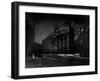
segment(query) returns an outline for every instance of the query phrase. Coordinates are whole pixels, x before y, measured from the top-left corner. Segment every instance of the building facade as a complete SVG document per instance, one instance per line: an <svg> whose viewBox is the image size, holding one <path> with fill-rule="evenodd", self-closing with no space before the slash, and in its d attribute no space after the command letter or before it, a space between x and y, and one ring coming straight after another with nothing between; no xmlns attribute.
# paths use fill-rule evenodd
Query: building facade
<svg viewBox="0 0 100 81"><path fill-rule="evenodd" d="M47 38L44 39L42 43L43 51L45 53L53 53L54 54L61 53L66 54L75 52L74 51L73 47L74 49L74 29L72 23L63 23L63 25L59 27L60 26L56 26L54 32L50 34Z"/></svg>

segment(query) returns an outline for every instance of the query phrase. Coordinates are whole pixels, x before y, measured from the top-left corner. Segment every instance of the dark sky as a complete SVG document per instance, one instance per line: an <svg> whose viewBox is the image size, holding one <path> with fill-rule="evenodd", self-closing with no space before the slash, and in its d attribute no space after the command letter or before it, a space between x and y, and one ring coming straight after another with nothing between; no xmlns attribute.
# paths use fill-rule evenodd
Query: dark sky
<svg viewBox="0 0 100 81"><path fill-rule="evenodd" d="M68 21L66 22L71 21L72 21L77 24L77 23L80 24L89 24L89 16L83 15L70 15L66 14L68 15L58 14L50 14L36 13L26 13L26 18L27 24L28 22L30 26L26 26L29 27L30 27L34 28L34 32L33 30L34 34L34 41L40 44L41 44L43 39L47 37L49 34L53 32L56 25L60 25L59 26L63 24L63 22ZM32 30L28 31L29 32Z"/></svg>

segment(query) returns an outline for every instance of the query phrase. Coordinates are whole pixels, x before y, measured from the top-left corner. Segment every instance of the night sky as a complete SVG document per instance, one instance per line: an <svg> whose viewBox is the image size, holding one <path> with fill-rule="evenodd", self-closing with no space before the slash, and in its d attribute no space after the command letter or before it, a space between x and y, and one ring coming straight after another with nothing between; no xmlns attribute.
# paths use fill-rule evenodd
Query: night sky
<svg viewBox="0 0 100 81"><path fill-rule="evenodd" d="M76 25L77 23L80 24L85 24L89 25L89 16L85 15L84 16L82 15L70 15L56 14L51 14L37 13L26 13L26 22L27 26L26 24L26 30L27 38L25 39L33 41L39 44L41 44L43 39L45 39L48 35L54 31L55 26L59 26L63 24L64 20L65 21L69 22L67 21L73 21ZM32 38L30 37L34 37L34 41ZM30 32L35 32L33 33Z"/></svg>

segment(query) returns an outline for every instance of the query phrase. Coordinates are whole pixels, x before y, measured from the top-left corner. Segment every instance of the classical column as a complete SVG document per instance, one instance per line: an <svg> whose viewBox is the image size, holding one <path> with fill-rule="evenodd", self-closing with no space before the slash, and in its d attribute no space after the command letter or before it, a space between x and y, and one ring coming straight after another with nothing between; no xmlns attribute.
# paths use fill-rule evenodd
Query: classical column
<svg viewBox="0 0 100 81"><path fill-rule="evenodd" d="M71 25L70 27L69 34L69 47L71 52L73 53L74 49L73 50L74 38L74 29Z"/></svg>
<svg viewBox="0 0 100 81"><path fill-rule="evenodd" d="M63 44L62 46L63 50L66 48L64 47L65 45L65 39L63 38L65 38L63 34L62 38L62 42Z"/></svg>
<svg viewBox="0 0 100 81"><path fill-rule="evenodd" d="M59 50L59 37L57 35L57 50Z"/></svg>
<svg viewBox="0 0 100 81"><path fill-rule="evenodd" d="M65 33L64 40L65 45L64 46L66 51L67 47L67 35Z"/></svg>
<svg viewBox="0 0 100 81"><path fill-rule="evenodd" d="M67 50L69 50L69 34L67 34Z"/></svg>
<svg viewBox="0 0 100 81"><path fill-rule="evenodd" d="M61 51L63 48L63 36L61 36Z"/></svg>
<svg viewBox="0 0 100 81"><path fill-rule="evenodd" d="M61 36L59 36L59 48L61 51Z"/></svg>

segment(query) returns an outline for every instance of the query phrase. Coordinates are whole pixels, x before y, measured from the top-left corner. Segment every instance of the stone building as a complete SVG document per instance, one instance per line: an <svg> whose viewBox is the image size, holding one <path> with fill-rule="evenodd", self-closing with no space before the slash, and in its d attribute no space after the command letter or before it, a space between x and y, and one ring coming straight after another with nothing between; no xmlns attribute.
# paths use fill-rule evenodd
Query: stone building
<svg viewBox="0 0 100 81"><path fill-rule="evenodd" d="M42 45L42 52L40 53L47 54L54 54L52 55L57 54L74 54L78 53L80 56L85 57L89 57L89 27L88 25L84 25L83 27L83 25L76 27L76 26L73 22L69 23L70 22L65 23L65 22L61 25L63 26L56 26L54 32L51 33L48 37L43 40Z"/></svg>
<svg viewBox="0 0 100 81"><path fill-rule="evenodd" d="M56 26L54 32L50 34L47 38L44 39L42 43L43 49L43 53L51 53L56 54L60 53L64 54L73 53L74 51L73 47L74 49L74 31L73 24L71 23L63 23L63 25L59 27L60 26Z"/></svg>

